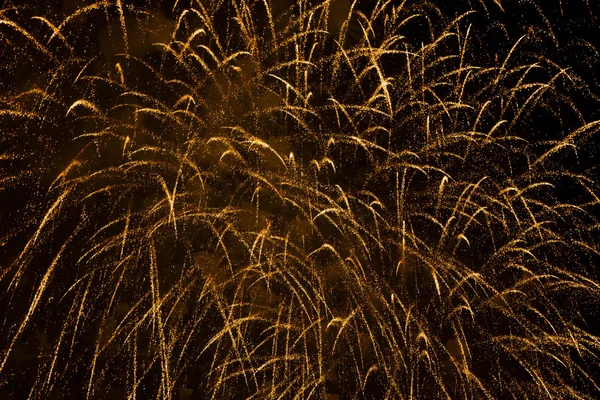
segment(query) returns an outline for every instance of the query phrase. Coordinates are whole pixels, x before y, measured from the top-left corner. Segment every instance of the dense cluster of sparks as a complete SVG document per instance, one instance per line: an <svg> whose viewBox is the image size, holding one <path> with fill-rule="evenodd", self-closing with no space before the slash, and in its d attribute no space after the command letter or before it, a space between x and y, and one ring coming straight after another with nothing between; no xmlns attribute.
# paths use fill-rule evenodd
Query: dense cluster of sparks
<svg viewBox="0 0 600 400"><path fill-rule="evenodd" d="M3 78L0 95L1 301L0 392L23 398L274 398L478 399L487 398L595 398L600 392L594 370L599 366L600 342L587 309L597 309L600 287L593 267L599 256L597 166L577 162L579 153L595 140L600 124L580 113L573 93L585 93L584 82L564 66L524 48L552 36L552 26L518 37L506 36L501 47L486 50L471 23L469 7L451 17L424 1L267 0L179 0L167 7L152 1L105 0L97 2L66 2L63 7L7 6L0 11L0 40ZM500 2L481 2L479 6L500 9Z"/></svg>

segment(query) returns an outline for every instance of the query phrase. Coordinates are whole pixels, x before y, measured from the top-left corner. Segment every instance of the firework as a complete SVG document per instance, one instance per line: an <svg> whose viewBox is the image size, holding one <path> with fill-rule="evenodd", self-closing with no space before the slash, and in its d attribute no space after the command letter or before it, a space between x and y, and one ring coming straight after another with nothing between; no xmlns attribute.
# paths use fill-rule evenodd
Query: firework
<svg viewBox="0 0 600 400"><path fill-rule="evenodd" d="M6 5L0 15L0 39L2 55L1 139L2 263L0 389L18 398L322 398L595 398L600 393L596 375L600 342L592 323L600 287L594 270L598 257L598 206L597 165L592 156L600 123L593 118L597 100L586 76L595 64L592 44L574 41L585 60L567 60L557 29L536 2L527 3L541 22L518 36L504 21L512 5L493 1L458 5L453 11L425 2L265 0L146 2L120 1L66 2L60 7ZM581 7L594 19L591 8L582 0Z"/></svg>

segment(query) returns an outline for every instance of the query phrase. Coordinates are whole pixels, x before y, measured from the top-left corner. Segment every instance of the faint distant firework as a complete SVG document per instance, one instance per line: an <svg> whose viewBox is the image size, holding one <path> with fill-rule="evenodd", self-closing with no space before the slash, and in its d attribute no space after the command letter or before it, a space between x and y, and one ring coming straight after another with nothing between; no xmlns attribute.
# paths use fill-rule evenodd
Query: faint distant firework
<svg viewBox="0 0 600 400"><path fill-rule="evenodd" d="M496 16L508 14L506 1L458 2L454 11L424 1L192 0L174 2L107 0L5 6L0 11L0 255L1 308L0 392L13 398L184 398L363 399L597 398L600 343L593 316L598 310L599 207L598 166L593 158L600 122L589 116L598 101L576 69L560 54L561 44L539 1L526 2L542 22L518 37ZM579 58L596 52L591 44L574 40ZM591 55L583 64L593 68Z"/></svg>

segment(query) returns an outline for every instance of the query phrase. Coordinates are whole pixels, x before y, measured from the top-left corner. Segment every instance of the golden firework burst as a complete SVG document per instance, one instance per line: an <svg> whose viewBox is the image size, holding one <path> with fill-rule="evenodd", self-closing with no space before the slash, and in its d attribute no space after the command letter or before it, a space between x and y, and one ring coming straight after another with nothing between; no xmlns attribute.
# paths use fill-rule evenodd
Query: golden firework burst
<svg viewBox="0 0 600 400"><path fill-rule="evenodd" d="M516 35L500 16L511 12L511 3L495 1L465 2L452 11L425 1L193 0L172 2L106 0L95 2L65 1L62 6L5 6L0 11L0 38L2 57L0 192L3 208L1 291L3 345L0 354L0 389L8 395L26 398L317 398L469 399L492 398L594 398L600 394L596 374L600 342L591 317L598 306L598 204L597 163L591 159L600 125L590 108L597 101L577 63L560 57L564 46L543 7L533 0L526 4L537 13L524 35ZM580 39L578 52L594 54L593 46ZM595 18L588 3L580 1L589 18Z"/></svg>

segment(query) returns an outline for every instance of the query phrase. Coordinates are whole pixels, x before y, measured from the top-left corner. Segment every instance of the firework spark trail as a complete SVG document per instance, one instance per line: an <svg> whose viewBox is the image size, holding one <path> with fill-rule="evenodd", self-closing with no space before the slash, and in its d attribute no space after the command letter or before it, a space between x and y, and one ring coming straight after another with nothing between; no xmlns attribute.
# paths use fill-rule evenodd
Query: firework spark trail
<svg viewBox="0 0 600 400"><path fill-rule="evenodd" d="M15 80L3 83L0 113L3 146L0 195L14 200L0 216L14 224L2 232L3 261L1 302L7 310L1 329L8 341L2 348L0 389L35 398L64 397L69 387L85 398L325 398L336 394L346 398L595 398L600 392L596 377L600 339L588 324L590 306L597 310L600 287L594 269L599 253L597 164L578 162L595 143L600 123L590 118L580 104L597 100L574 69L543 54L545 43L561 46L556 30L535 0L528 3L544 23L527 34L514 35L492 15L511 12L510 2L464 5L455 16L427 2L274 1L190 1L166 5L117 0L40 11L34 6L3 8L0 14L1 51L14 59L2 67ZM498 51L483 46L493 28L508 32ZM493 23L488 29L476 21L482 16Z"/></svg>

